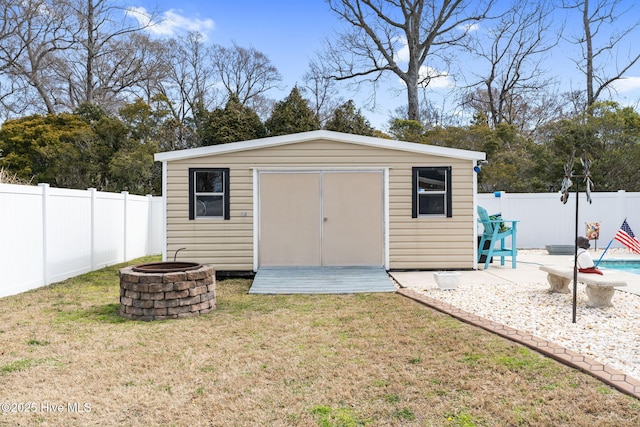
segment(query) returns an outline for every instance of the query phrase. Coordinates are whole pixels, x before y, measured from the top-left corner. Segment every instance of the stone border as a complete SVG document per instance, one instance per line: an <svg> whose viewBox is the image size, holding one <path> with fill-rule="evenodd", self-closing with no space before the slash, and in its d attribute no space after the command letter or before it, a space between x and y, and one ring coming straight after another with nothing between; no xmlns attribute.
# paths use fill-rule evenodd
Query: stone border
<svg viewBox="0 0 640 427"><path fill-rule="evenodd" d="M125 267L119 270L120 284L120 315L128 319L148 321L192 317L207 313L216 308L215 282L214 268L204 265L197 269L181 272L153 273L137 272L133 271L134 266Z"/></svg>

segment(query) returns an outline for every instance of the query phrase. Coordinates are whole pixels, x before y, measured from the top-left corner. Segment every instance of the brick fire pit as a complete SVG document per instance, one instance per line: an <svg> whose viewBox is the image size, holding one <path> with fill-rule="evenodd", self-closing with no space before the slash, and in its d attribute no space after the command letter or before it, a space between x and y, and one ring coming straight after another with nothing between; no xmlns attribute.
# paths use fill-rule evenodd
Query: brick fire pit
<svg viewBox="0 0 640 427"><path fill-rule="evenodd" d="M215 283L215 276L213 267L194 263L177 262L166 262L162 263L152 263L126 267L119 270L120 284L120 315L129 319L147 321L191 317L210 312L216 308Z"/></svg>

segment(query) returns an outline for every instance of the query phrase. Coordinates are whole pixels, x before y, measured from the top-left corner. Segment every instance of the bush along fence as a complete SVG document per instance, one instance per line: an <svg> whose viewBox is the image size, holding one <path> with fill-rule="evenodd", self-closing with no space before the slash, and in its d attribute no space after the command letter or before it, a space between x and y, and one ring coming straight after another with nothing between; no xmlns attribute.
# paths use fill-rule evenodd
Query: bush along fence
<svg viewBox="0 0 640 427"><path fill-rule="evenodd" d="M0 251L0 297L15 294L69 278L81 274L142 256L162 253L163 208L162 197L130 195L126 192L118 193L99 192L94 189L80 190L53 188L46 184L31 186L0 184L0 222L2 229Z"/></svg>

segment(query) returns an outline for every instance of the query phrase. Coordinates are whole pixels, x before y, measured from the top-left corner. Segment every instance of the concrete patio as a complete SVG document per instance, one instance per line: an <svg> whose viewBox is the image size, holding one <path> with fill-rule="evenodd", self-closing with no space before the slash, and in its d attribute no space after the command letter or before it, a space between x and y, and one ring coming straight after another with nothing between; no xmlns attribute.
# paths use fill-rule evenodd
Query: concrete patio
<svg viewBox="0 0 640 427"><path fill-rule="evenodd" d="M520 250L517 257L517 268L512 269L510 259L506 259L505 265L501 267L499 258L495 258L487 270L481 269L477 270L461 271L461 283L474 284L504 284L511 283L515 285L526 283L547 283L547 273L538 269L542 265L573 268L573 255L550 255L544 250ZM436 286L433 271L399 271L389 273L400 286L412 288ZM627 272L603 268L604 276L616 280L624 280L628 285L617 290L640 295L640 275ZM632 253L623 249L616 249L606 252L604 259L626 259L640 261L640 255ZM602 254L602 249L589 251L595 262Z"/></svg>

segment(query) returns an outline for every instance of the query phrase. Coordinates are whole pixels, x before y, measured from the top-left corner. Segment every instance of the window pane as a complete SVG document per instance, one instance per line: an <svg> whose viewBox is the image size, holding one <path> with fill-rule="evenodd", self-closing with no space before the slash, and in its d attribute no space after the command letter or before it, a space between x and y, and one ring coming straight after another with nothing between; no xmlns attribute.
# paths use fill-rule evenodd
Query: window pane
<svg viewBox="0 0 640 427"><path fill-rule="evenodd" d="M436 214L445 215L445 194L420 194L419 197L419 214L422 215Z"/></svg>
<svg viewBox="0 0 640 427"><path fill-rule="evenodd" d="M196 176L196 193L219 193L223 192L223 171L219 170L214 171L201 171L195 172Z"/></svg>
<svg viewBox="0 0 640 427"><path fill-rule="evenodd" d="M445 191L446 174L446 170L442 169L423 169L418 171L418 193L437 191Z"/></svg>
<svg viewBox="0 0 640 427"><path fill-rule="evenodd" d="M217 196L196 196L196 217L223 217L223 195Z"/></svg>

